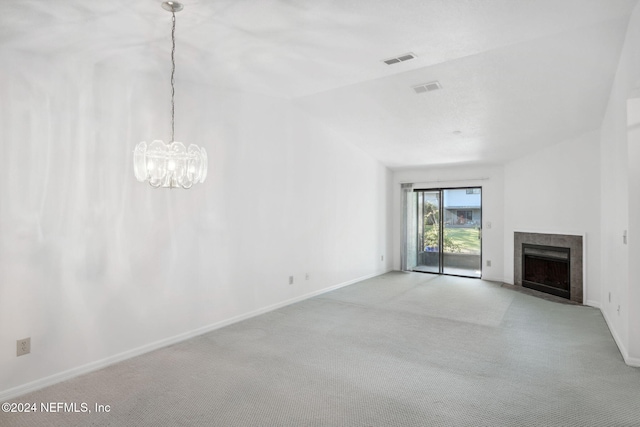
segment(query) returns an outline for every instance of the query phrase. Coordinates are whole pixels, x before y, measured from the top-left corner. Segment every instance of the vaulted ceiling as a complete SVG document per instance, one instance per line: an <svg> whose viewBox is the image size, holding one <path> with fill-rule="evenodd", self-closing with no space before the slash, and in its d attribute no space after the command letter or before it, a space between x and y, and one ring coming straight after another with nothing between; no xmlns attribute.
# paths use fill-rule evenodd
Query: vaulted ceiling
<svg viewBox="0 0 640 427"><path fill-rule="evenodd" d="M291 99L296 108L325 123L333 133L356 144L391 168L462 164L499 164L600 127L625 34L627 21L638 0L188 0L182 1L186 8L177 14L177 83L182 79ZM14 50L96 63L116 64L141 72L168 65L170 41L170 17L157 0L111 1L64 0L21 0L5 8L0 16L0 54L6 58ZM416 95L412 86L439 80L443 89ZM383 60L410 52L417 58L390 66Z"/></svg>

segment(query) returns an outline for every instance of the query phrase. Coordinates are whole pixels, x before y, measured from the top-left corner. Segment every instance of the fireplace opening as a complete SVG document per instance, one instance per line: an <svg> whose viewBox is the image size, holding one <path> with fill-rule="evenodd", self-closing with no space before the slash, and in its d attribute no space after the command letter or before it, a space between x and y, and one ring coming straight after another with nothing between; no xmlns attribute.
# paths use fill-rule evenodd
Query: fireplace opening
<svg viewBox="0 0 640 427"><path fill-rule="evenodd" d="M568 248L535 245L522 243L522 286L532 289L570 299L570 249Z"/></svg>

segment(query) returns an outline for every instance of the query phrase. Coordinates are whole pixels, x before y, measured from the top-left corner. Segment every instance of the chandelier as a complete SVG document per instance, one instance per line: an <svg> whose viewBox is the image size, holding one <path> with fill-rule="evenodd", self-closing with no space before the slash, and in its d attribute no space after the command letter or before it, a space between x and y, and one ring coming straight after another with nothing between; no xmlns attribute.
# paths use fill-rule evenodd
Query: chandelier
<svg viewBox="0 0 640 427"><path fill-rule="evenodd" d="M171 83L171 142L166 144L161 140L155 140L149 144L143 141L135 147L133 160L135 177L140 182L148 181L152 187L176 188L180 187L187 189L196 183L204 182L207 174L207 157L205 149L191 143L188 148L182 143L174 140L175 120L174 84L175 64L175 13L183 10L183 4L172 1L162 3L163 8L172 13Z"/></svg>

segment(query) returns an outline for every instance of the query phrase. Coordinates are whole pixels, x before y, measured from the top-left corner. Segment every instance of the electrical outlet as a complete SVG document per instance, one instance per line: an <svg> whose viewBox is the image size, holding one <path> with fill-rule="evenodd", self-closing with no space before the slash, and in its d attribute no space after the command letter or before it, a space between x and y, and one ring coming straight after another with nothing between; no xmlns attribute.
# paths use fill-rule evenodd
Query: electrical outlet
<svg viewBox="0 0 640 427"><path fill-rule="evenodd" d="M486 227L487 229L491 229L492 228L492 224L490 221L486 223Z"/></svg>
<svg viewBox="0 0 640 427"><path fill-rule="evenodd" d="M29 338L21 339L22 340L17 340L17 356L20 356L25 355L30 353L30 336Z"/></svg>
<svg viewBox="0 0 640 427"><path fill-rule="evenodd" d="M289 276L289 285L292 285L294 282L294 276Z"/></svg>
<svg viewBox="0 0 640 427"><path fill-rule="evenodd" d="M486 266L489 267L491 267L492 263L491 265L491 260L487 260L486 262Z"/></svg>

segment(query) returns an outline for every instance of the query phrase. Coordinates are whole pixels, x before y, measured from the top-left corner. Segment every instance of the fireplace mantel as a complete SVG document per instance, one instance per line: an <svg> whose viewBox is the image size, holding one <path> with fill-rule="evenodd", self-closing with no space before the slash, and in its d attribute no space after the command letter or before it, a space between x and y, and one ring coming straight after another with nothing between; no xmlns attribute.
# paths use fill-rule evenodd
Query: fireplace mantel
<svg viewBox="0 0 640 427"><path fill-rule="evenodd" d="M570 275L570 282L571 295L570 300L581 304L583 303L585 293L584 286L584 258L585 240L583 235L569 234L558 234L514 231L514 285L518 286L522 286L522 247L523 243L528 244L566 248L570 249L571 258L570 263L571 268Z"/></svg>

